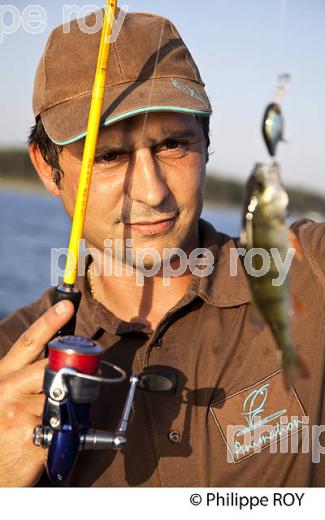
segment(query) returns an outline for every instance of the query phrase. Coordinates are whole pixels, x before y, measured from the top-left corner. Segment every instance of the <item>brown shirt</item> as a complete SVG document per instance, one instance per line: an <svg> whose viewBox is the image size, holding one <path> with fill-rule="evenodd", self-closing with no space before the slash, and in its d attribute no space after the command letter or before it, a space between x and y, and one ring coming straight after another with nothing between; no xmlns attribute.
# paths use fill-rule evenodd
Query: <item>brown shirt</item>
<svg viewBox="0 0 325 520"><path fill-rule="evenodd" d="M164 316L154 332L146 329L140 324L122 322L101 304L92 299L86 279L79 279L78 283L83 295L77 321L77 334L96 339L105 350L103 359L121 366L128 374L141 372L145 367L155 365L167 367L177 375L177 388L174 394L150 393L138 390L127 435L127 447L122 452L102 451L81 451L71 482L73 486L299 486L325 486L325 457L315 445L313 455L308 447L312 439L310 426L325 424L324 376L325 310L325 225L305 220L295 224L294 229L300 240L304 254L303 260L294 259L291 270L293 293L304 302L305 314L292 320L292 331L297 348L308 364L311 374L310 379L299 379L288 394L284 390L279 356L268 327L255 322L252 310L251 296L244 269L239 261L237 277L230 276L230 249L236 247L233 239L215 231L211 225L200 220L201 246L210 248L215 258L215 266L211 275L204 278L194 276L189 290L184 298ZM120 385L103 385L98 399L93 408L93 427L113 431L117 428L128 388L128 383ZM4 355L21 333L51 305L51 289L37 302L16 312L0 323L0 354ZM256 414L260 417L263 427L253 427ZM233 434L229 434L230 425L240 425ZM254 451L254 444L261 449Z"/></svg>

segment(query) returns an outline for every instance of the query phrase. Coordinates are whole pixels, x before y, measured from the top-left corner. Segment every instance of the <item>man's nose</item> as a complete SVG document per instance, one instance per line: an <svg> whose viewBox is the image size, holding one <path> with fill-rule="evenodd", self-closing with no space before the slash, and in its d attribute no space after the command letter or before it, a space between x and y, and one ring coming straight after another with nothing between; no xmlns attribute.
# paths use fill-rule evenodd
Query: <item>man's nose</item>
<svg viewBox="0 0 325 520"><path fill-rule="evenodd" d="M148 148L143 148L138 150L134 154L134 162L131 175L129 189L128 188L129 194L132 200L143 203L151 207L158 207L168 195L169 191L168 187L160 169L150 149Z"/></svg>

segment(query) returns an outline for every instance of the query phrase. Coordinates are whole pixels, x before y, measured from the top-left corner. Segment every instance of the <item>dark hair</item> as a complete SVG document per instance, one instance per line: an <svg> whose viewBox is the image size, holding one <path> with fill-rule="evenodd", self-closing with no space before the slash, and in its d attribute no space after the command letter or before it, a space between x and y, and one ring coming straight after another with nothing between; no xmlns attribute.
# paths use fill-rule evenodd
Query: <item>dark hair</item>
<svg viewBox="0 0 325 520"><path fill-rule="evenodd" d="M35 124L31 127L27 143L31 145L37 146L39 149L43 158L52 169L54 182L59 186L60 185L60 181L64 174L60 166L59 160L59 156L63 149L63 146L53 143L47 134L40 115L36 117ZM210 117L199 116L195 116L197 120L202 126L207 146L207 159L209 155L210 138L209 136L210 128Z"/></svg>
<svg viewBox="0 0 325 520"><path fill-rule="evenodd" d="M40 115L36 117L35 123L30 130L28 138L28 144L37 146L39 149L43 158L52 169L54 182L59 186L63 173L59 161L59 155L63 149L63 146L57 145L51 141L46 132Z"/></svg>

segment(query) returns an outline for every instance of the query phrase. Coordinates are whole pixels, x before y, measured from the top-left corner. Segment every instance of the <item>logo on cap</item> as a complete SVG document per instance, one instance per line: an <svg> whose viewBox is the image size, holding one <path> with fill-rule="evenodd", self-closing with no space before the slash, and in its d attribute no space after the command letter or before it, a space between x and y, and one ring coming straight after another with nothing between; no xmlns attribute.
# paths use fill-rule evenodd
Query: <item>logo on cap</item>
<svg viewBox="0 0 325 520"><path fill-rule="evenodd" d="M182 83L178 80L171 78L172 84L178 89L201 102L209 111L210 108L206 100L193 88L188 87Z"/></svg>

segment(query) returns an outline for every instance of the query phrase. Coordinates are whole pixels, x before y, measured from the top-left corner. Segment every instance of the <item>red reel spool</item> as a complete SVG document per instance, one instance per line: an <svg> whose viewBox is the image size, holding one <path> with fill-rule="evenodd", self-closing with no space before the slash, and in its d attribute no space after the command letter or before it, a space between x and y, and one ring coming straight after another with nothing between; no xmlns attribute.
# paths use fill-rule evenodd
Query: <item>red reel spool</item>
<svg viewBox="0 0 325 520"><path fill-rule="evenodd" d="M51 370L58 371L64 367L72 368L82 373L89 375L94 375L98 372L102 351L101 347L91 340L77 336L64 336L56 338L50 342L48 346L49 350L49 366Z"/></svg>

